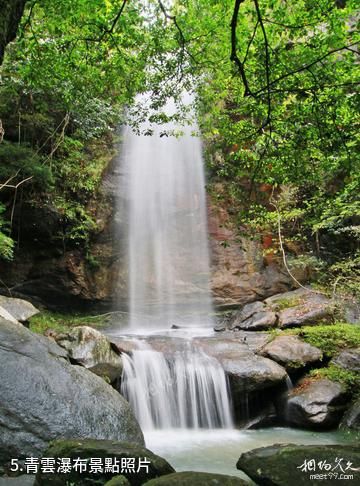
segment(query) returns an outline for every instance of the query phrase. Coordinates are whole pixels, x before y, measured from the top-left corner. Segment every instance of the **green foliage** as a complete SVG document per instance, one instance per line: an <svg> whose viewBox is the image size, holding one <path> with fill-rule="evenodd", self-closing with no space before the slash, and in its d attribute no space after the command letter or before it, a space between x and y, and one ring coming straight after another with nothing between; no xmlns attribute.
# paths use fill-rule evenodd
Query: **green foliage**
<svg viewBox="0 0 360 486"><path fill-rule="evenodd" d="M326 357L330 358L337 354L342 348L359 347L360 345L360 326L344 323L336 323L332 325L307 326L291 331L294 333L301 335L302 339L303 339L310 344L321 349Z"/></svg>
<svg viewBox="0 0 360 486"><path fill-rule="evenodd" d="M215 187L220 181L226 186L227 203L236 215L234 219L244 232L244 225L253 233L267 233L274 234L273 253L278 253L279 242L277 238L279 217L285 249L290 253L306 253L316 258L323 268L344 262L349 263L359 242L359 203L358 196L360 187L359 128L359 98L356 87L359 82L360 66L356 61L359 35L354 22L355 1L347 1L344 8L338 8L332 0L289 2L264 0L259 7L267 37L266 44L254 2L242 2L237 21L237 54L243 65L250 92L244 97L245 86L237 68L227 61L230 54L229 26L235 2L227 1L218 3L197 1L197 17L192 22L189 11L183 24L190 38L192 29L209 33L207 45L192 51L199 64L192 59L194 70L206 65L205 71L198 82L198 106L210 177ZM330 279L327 284L332 285L335 281Z"/></svg>
<svg viewBox="0 0 360 486"><path fill-rule="evenodd" d="M121 121L124 108L144 84L144 71L148 57L146 46L148 36L142 15L144 8L140 5L126 6L122 16L116 17L123 4L122 0L99 0L86 4L81 0L62 0L55 2L46 0L41 2L28 2L16 41L9 46L1 72L0 97L0 115L5 131L5 141L0 144L0 185L11 177L13 186L28 176L30 181L21 188L21 199L37 206L52 205L64 215L64 223L54 238L62 241L64 247L82 244L85 250L89 239L96 227L94 215L89 203L96 195L104 168L113 155L113 138L110 134ZM7 233L1 232L0 257L11 257L12 241ZM3 220L10 219L12 208L8 189L0 195L6 206Z"/></svg>
<svg viewBox="0 0 360 486"><path fill-rule="evenodd" d="M2 214L6 208L0 203L0 257L6 260L11 260L13 257L14 242L7 234L7 222L3 219Z"/></svg>
<svg viewBox="0 0 360 486"><path fill-rule="evenodd" d="M41 157L29 147L16 144L4 141L0 145L0 159L1 163L0 168L0 177L4 182L9 179L12 179L8 182L13 186L25 179L31 177L31 183L36 184L45 190L51 186L53 181L51 173L48 167L43 165Z"/></svg>
<svg viewBox="0 0 360 486"><path fill-rule="evenodd" d="M278 311L280 311L288 308L295 307L305 302L304 301L304 300L300 298L281 298L283 299L279 299L275 302L273 307Z"/></svg>
<svg viewBox="0 0 360 486"><path fill-rule="evenodd" d="M327 378L333 381L337 381L343 385L347 391L353 395L357 395L360 391L360 380L359 373L353 371L347 370L333 364L330 364L328 368L315 369L310 371L310 376L317 378Z"/></svg>
<svg viewBox="0 0 360 486"><path fill-rule="evenodd" d="M351 295L356 299L360 299L360 251L356 251L354 255L348 256L334 263L329 266L325 281L328 283L337 294Z"/></svg>
<svg viewBox="0 0 360 486"><path fill-rule="evenodd" d="M42 312L34 316L30 320L30 330L39 334L43 334L50 329L60 333L67 332L77 326L89 326L95 328L100 328L106 325L106 316L96 316L77 314L65 314L48 311L42 311Z"/></svg>
<svg viewBox="0 0 360 486"><path fill-rule="evenodd" d="M191 115L180 99L184 90L193 92L213 191L230 207L236 224L259 236L267 232L275 236L271 251L279 253L278 229L279 217L286 251L295 254L306 253L329 270L330 284L339 276L349 292L356 293L357 289L348 280L355 250L359 242L359 127L357 87L360 69L356 44L359 40L355 0L347 0L341 8L334 0L302 0L290 3L277 0L263 0L259 6L253 1L241 2L235 32L236 40L232 46L230 24L234 11L234 0L178 0L167 5L165 14L157 0L146 2L124 2L120 0L61 0L29 2L17 40L9 48L1 73L0 114L8 141L33 150L34 161L29 164L31 176L39 165L49 170L56 189L45 194L46 200L59 201L67 216L69 234L64 235L69 244L93 230L88 204L90 197L97 190L103 167L101 159L87 157L88 144L102 137L123 121L124 108L131 107L135 126L146 117L153 121L165 122L170 118L161 111L168 97L174 97L177 112L171 117L181 121ZM143 99L134 106L134 95L139 92L149 92L147 103ZM242 64L243 74L230 58L232 49ZM215 187L219 182L226 187L221 195Z"/></svg>

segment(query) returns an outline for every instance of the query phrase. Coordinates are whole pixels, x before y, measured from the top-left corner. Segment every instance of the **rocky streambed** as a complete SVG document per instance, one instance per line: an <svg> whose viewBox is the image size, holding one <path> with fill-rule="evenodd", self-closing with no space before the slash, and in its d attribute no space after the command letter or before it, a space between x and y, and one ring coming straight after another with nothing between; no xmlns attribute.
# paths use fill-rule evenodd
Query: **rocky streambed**
<svg viewBox="0 0 360 486"><path fill-rule="evenodd" d="M37 311L33 306L18 299L2 299L0 305L0 473L10 474L11 459L17 458L21 461L30 456L41 457L45 455L49 443L60 438L75 440L76 447L88 438L98 441L111 440L111 447L132 450L143 447L144 441L142 432L128 404L117 391L122 372L122 353L130 354L145 342L168 359L188 347L217 359L222 366L229 380L237 425L248 430L270 426L293 426L317 431L341 429L358 431L360 424L360 408L358 400L352 401L352 393L341 383L335 379L311 377L308 373L313 367L326 367L334 364L344 370L359 371L359 348L342 347L330 361L321 349L305 341L300 333L288 335L284 329L306 325L316 326L323 323L324 315L330 312L331 302L322 298L320 303L310 292L296 291L290 294L275 297L262 303L250 304L218 323L217 330L206 335L203 331L189 338L188 331L175 329L162 335L130 336L106 335L87 326L79 326L66 333L48 332L48 337L35 334L21 324ZM296 454L296 463L310 456L306 445L289 451L279 447L269 446L264 450L242 453L237 466L258 484L289 484L289 471L295 468L295 462L282 470L275 464L289 454ZM208 484L212 477L195 473L174 473L171 466L166 466L166 475L160 481L158 472L139 481L129 477L114 479L112 484L144 484L151 479L150 484ZM341 456L358 465L358 448L352 442L349 448L328 450L328 460ZM325 432L317 432L311 441L319 450L311 449L311 454L323 457L320 444L330 444ZM223 478L221 484L242 484L240 478ZM238 436L232 446L241 452L240 444L246 438ZM51 484L43 479L38 474L37 484ZM256 460L265 465L259 474ZM276 429L269 429L271 437L277 438ZM163 450L150 440L158 454ZM249 322L262 322L261 326L251 326ZM90 458L94 451L91 447L86 453ZM102 484L111 479L110 475L105 475ZM176 437L172 431L167 440ZM221 440L215 446L221 451ZM57 479L53 484L66 484ZM101 448L110 446L101 442ZM335 436L330 441L340 441ZM300 475L298 484L302 484Z"/></svg>

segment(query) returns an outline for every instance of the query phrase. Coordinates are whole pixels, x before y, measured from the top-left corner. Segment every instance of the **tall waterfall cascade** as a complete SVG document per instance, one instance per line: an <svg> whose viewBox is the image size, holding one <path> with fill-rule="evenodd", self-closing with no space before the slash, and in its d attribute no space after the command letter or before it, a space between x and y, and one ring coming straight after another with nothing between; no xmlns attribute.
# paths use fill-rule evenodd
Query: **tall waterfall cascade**
<svg viewBox="0 0 360 486"><path fill-rule="evenodd" d="M122 151L123 157L123 169L126 183L124 188L128 217L128 257L130 329L144 328L149 329L169 328L173 325L188 325L193 326L210 325L211 303L209 288L209 254L207 236L207 218L204 174L201 142L198 137L192 135L197 129L196 124L192 125L177 126L171 122L160 125L145 122L140 127L140 135L128 127L125 131ZM169 102L165 109L167 116L175 111L175 107ZM172 134L181 131L181 135L176 136Z"/></svg>
<svg viewBox="0 0 360 486"><path fill-rule="evenodd" d="M168 360L163 353L149 349L133 351L132 357L125 356L121 392L131 405L142 427L146 430L157 428L163 429L174 428L230 428L232 424L231 408L229 400L228 385L225 374L219 363L215 359L203 354L192 352L179 353Z"/></svg>
<svg viewBox="0 0 360 486"><path fill-rule="evenodd" d="M209 286L209 253L207 237L207 217L204 173L201 142L193 133L197 131L197 125L178 126L169 122L164 125L142 124L139 134L128 127L124 133L122 160L125 185L122 189L126 203L128 218L128 231L129 321L127 330L136 334L159 331L173 327L212 328L212 307ZM168 356L143 344L129 356L124 354L124 365L121 383L121 391L131 404L142 427L146 430L176 428L231 428L232 420L227 378L218 360L192 349L190 338L188 349L183 349ZM175 107L168 103L165 114L170 115ZM182 135L173 135L180 130Z"/></svg>

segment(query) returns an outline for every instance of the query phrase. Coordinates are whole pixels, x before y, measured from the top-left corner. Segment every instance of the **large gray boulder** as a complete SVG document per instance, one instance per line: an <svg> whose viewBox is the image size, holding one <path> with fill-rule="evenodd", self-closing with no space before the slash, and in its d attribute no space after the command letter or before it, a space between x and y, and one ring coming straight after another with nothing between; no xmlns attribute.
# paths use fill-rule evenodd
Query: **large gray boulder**
<svg viewBox="0 0 360 486"><path fill-rule="evenodd" d="M17 477L10 477L6 476L2 477L0 475L0 486L33 486L34 484L35 476L33 475L26 475L22 475Z"/></svg>
<svg viewBox="0 0 360 486"><path fill-rule="evenodd" d="M237 463L237 468L243 471L259 486L285 486L334 485L342 482L359 485L360 475L358 467L360 463L360 449L358 445L295 445L291 444L281 445L276 444L271 446L256 449L242 454ZM343 475L353 475L353 479L343 477L343 481L335 480Z"/></svg>
<svg viewBox="0 0 360 486"><path fill-rule="evenodd" d="M56 335L55 339L58 344L65 349L72 360L88 369L94 373L102 377L106 377L111 383L121 376L122 370L122 360L118 352L116 352L108 339L101 333L95 329L87 326L78 326L67 333Z"/></svg>
<svg viewBox="0 0 360 486"><path fill-rule="evenodd" d="M25 322L33 316L39 313L39 310L36 308L29 302L25 300L17 298L12 298L0 295L0 316L6 319L11 321L15 320L19 322ZM12 318L9 319L8 315L3 312L9 313Z"/></svg>
<svg viewBox="0 0 360 486"><path fill-rule="evenodd" d="M82 440L59 440L51 443L45 453L44 457L59 458L70 458L71 462L79 458L89 461L96 457L100 464L100 470L95 474L90 472L90 467L85 471L81 473L77 470L72 469L68 474L39 471L36 478L35 486L63 486L74 485L78 486L99 485L104 485L114 476L120 474L125 477L131 486L139 486L151 479L164 475L175 473L173 467L164 459L142 446L132 443L109 440L102 440L84 439ZM114 472L110 465L110 470L106 469L105 460L110 460L113 465L116 458L118 471ZM126 467L126 463L133 461L134 467Z"/></svg>
<svg viewBox="0 0 360 486"><path fill-rule="evenodd" d="M267 388L273 387L285 382L288 375L285 369L272 360L251 353L237 357L223 357L220 361L226 373L230 380L231 388L233 393L244 393L263 390Z"/></svg>
<svg viewBox="0 0 360 486"><path fill-rule="evenodd" d="M354 348L352 349L346 349L342 351L335 357L331 361L331 363L344 369L355 372L360 372L360 348Z"/></svg>
<svg viewBox="0 0 360 486"><path fill-rule="evenodd" d="M276 327L284 328L295 327L299 327L305 325L316 325L324 320L328 321L333 319L334 309L334 303L324 295L305 288L301 288L296 290L274 295L262 301L257 301L247 304L240 310L233 313L215 327L215 331L233 330L255 331L262 330L267 330Z"/></svg>
<svg viewBox="0 0 360 486"><path fill-rule="evenodd" d="M286 414L287 421L295 425L308 428L331 428L338 424L346 406L347 396L341 384L327 379L320 380L299 382L301 383L288 394Z"/></svg>
<svg viewBox="0 0 360 486"><path fill-rule="evenodd" d="M318 348L306 343L296 336L286 335L274 337L276 338L264 346L260 352L260 354L273 360L285 367L288 372L299 369L322 359L322 352Z"/></svg>
<svg viewBox="0 0 360 486"><path fill-rule="evenodd" d="M82 367L71 365L66 356L65 350L43 336L36 335L24 327L0 319L0 382L1 386L0 403L0 465L6 465L11 458L22 458L32 456L39 457L46 447L49 441L62 437L125 440L143 445L143 435L129 405L122 396L100 378Z"/></svg>
<svg viewBox="0 0 360 486"><path fill-rule="evenodd" d="M350 407L346 412L343 417L340 424L340 428L345 429L351 429L355 430L360 431L360 398L358 398L358 399L354 401Z"/></svg>
<svg viewBox="0 0 360 486"><path fill-rule="evenodd" d="M144 486L247 486L249 483L238 477L219 474L200 472L185 471L167 475L162 477L153 479L145 483Z"/></svg>
<svg viewBox="0 0 360 486"><path fill-rule="evenodd" d="M244 306L242 310L235 314L233 318L230 322L228 326L231 330L237 329L250 330L262 330L271 328L276 326L277 318L276 314L270 309L265 307L265 304L262 302L256 301L258 302L251 303Z"/></svg>
<svg viewBox="0 0 360 486"><path fill-rule="evenodd" d="M280 328L299 327L305 325L315 325L324 320L328 320L333 318L334 310L334 305L324 294L301 288L294 291L278 294L266 299L265 302L266 306L278 314L278 325Z"/></svg>

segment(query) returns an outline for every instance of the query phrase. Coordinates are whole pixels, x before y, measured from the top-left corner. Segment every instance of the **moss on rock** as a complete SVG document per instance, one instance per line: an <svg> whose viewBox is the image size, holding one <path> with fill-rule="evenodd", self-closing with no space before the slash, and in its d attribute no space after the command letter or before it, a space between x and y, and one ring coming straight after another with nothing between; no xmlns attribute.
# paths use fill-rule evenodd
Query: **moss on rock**
<svg viewBox="0 0 360 486"><path fill-rule="evenodd" d="M128 480L122 475L118 476L116 476L111 479L110 481L106 482L105 486L129 486L130 484Z"/></svg>
<svg viewBox="0 0 360 486"><path fill-rule="evenodd" d="M317 475L315 474L324 475L327 471L318 464L330 464L331 468L335 468L340 459L342 458L341 465L344 471L349 460L353 468L358 468L360 463L360 450L359 446L353 445L330 445L302 446L290 444L287 445L275 445L256 449L245 453L241 455L237 463L237 468L243 471L259 485L266 485L287 486L292 485L301 486L316 485L331 484L324 478L310 478L310 474ZM353 484L359 484L360 475L358 470L347 470L345 474L353 474ZM334 471L340 475L342 472L339 466ZM310 464L310 468L305 465Z"/></svg>
<svg viewBox="0 0 360 486"><path fill-rule="evenodd" d="M147 482L144 486L220 486L245 486L249 483L238 477L219 474L186 471L163 476L160 478L153 479Z"/></svg>

